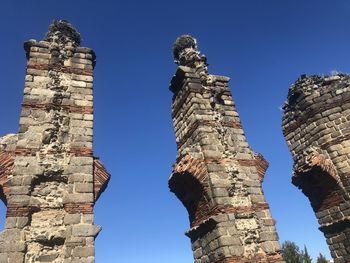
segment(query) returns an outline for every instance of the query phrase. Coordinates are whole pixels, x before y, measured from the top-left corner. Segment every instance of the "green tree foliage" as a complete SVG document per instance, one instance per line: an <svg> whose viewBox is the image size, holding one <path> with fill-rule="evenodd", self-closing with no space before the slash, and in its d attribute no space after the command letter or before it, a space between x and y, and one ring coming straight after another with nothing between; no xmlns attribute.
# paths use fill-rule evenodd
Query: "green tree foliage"
<svg viewBox="0 0 350 263"><path fill-rule="evenodd" d="M293 242L289 241L285 241L282 245L282 247L281 251L283 259L288 263L312 263L312 259L307 250L306 246L304 246L304 250L300 250L300 248ZM320 253L317 259L316 263L329 263L325 256L324 256Z"/></svg>
<svg viewBox="0 0 350 263"><path fill-rule="evenodd" d="M282 256L286 263L303 263L303 256L298 246L293 242L289 241L285 241L282 245Z"/></svg>
<svg viewBox="0 0 350 263"><path fill-rule="evenodd" d="M302 254L303 262L304 263L312 263L312 259L310 255L309 255L306 247L304 244L304 250Z"/></svg>
<svg viewBox="0 0 350 263"><path fill-rule="evenodd" d="M328 263L329 262L326 258L325 256L320 253L317 259L317 263Z"/></svg>

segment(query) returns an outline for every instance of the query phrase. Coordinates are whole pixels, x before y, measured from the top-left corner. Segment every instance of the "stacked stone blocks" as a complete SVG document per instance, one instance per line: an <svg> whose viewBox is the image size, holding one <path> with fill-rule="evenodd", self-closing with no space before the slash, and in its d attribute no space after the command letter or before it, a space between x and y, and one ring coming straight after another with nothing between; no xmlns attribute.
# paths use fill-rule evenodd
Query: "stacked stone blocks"
<svg viewBox="0 0 350 263"><path fill-rule="evenodd" d="M261 155L255 154L248 145L228 85L229 78L221 76L212 75L208 73L206 59L197 49L195 40L190 36L185 35L177 39L174 46L174 55L178 68L171 82L170 90L174 93L172 111L172 115L178 151L177 160L169 181L169 187L183 203L189 214L191 228L186 234L191 240L195 263L252 262L283 262L280 253L280 247L275 227L275 222L272 218L267 204L264 197L261 184L268 165Z"/></svg>
<svg viewBox="0 0 350 263"><path fill-rule="evenodd" d="M309 199L320 225L320 229L325 236L335 263L341 263L350 262L350 163L349 159L350 153L350 77L344 73L325 77L302 75L290 88L287 101L284 107L284 112L282 128L294 161L292 183L300 188Z"/></svg>
<svg viewBox="0 0 350 263"><path fill-rule="evenodd" d="M80 35L67 21L56 21L50 28L44 41L30 40L24 44L28 60L25 81L25 87L18 135L14 135L15 139L10 140L6 137L10 144L3 143L0 156L6 154L13 159L12 169L0 170L0 175L4 198L7 203L6 225L0 240L0 262L8 263L27 262L94 262L94 240L100 230L99 226L93 224L93 206L97 198L108 182L109 176L101 163L96 164L92 151L93 133L93 69L95 62L95 55L91 49L80 47ZM96 187L96 181L100 181L98 187ZM3 160L0 167L4 166Z"/></svg>

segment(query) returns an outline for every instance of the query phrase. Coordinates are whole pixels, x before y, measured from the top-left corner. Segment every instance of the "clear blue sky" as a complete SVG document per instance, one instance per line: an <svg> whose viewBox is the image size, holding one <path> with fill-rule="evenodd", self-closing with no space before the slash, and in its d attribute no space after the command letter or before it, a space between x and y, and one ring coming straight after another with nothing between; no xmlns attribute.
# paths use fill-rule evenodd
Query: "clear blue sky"
<svg viewBox="0 0 350 263"><path fill-rule="evenodd" d="M95 222L104 227L96 241L96 263L135 263L139 262L156 263L178 263L193 262L190 240L183 235L189 226L186 210L168 189L167 182L176 153L175 139L170 115L172 94L168 89L169 82L176 69L171 52L173 42L179 34L190 33L198 39L200 51L208 56L210 73L231 76L231 89L250 144L255 151L262 153L270 163L264 182L264 190L275 220L281 241L292 240L302 247L306 244L314 259L319 252L329 255L324 237L318 230L317 222L306 197L291 184L292 160L281 132L281 107L286 97L289 86L302 74L328 74L333 70L350 73L350 1L301 0L285 1L278 0L176 1L100 1L36 0L30 1L2 0L0 8L1 55L0 74L0 135L17 131L24 82L25 56L22 45L28 39L42 39L50 23L55 19L67 19L82 33L83 45L94 49L97 55L94 89L95 103L94 150L108 168L112 176L109 186L96 205ZM1 205L0 224L4 222L5 207Z"/></svg>

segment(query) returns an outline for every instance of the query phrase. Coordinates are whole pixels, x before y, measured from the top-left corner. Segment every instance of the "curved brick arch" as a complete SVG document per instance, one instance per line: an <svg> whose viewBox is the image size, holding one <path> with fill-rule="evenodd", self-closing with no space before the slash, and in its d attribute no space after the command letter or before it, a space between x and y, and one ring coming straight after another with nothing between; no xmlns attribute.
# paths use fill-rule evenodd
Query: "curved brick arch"
<svg viewBox="0 0 350 263"><path fill-rule="evenodd" d="M298 176L298 174L301 174L306 173L310 170L316 167L317 167L321 170L328 173L341 187L342 185L341 179L338 174L336 168L333 163L332 160L327 157L326 158L327 153L318 153L323 151L322 150L316 147L312 147L312 149L307 150L309 151L304 151L303 158L300 158L301 160L295 162L295 166L294 170L295 170L294 178Z"/></svg>
<svg viewBox="0 0 350 263"><path fill-rule="evenodd" d="M292 179L292 183L302 190L302 191L309 199L314 212L320 212L330 208L334 206L338 206L345 201L343 188L339 184L335 177L330 173L326 171L319 166L313 166L309 171L305 172L301 172L296 176Z"/></svg>
<svg viewBox="0 0 350 263"><path fill-rule="evenodd" d="M169 182L170 188L180 200L186 208L188 212L191 224L193 226L210 212L210 201L209 196L207 192L208 190L206 186L196 178L193 174L186 172L183 173L177 173L173 174L171 181Z"/></svg>
<svg viewBox="0 0 350 263"><path fill-rule="evenodd" d="M202 160L196 159L187 154L174 168L174 170L169 181L169 185L170 189L180 200L186 208L189 214L190 221L192 227L197 225L201 220L209 214L210 208L210 200L209 187L206 167Z"/></svg>
<svg viewBox="0 0 350 263"><path fill-rule="evenodd" d="M335 170L329 168L325 170L325 166L318 163L303 171L296 171L292 179L292 183L302 190L303 194L308 197L312 208L315 213L320 225L319 229L324 234L328 241L332 256L335 259L339 258L341 260L336 260L337 263L348 262L342 260L350 251L350 247L348 246L350 221L346 217L347 211L350 211L350 206L348 193L342 185L342 183L338 175ZM332 252L338 250L343 251L344 254L337 254Z"/></svg>

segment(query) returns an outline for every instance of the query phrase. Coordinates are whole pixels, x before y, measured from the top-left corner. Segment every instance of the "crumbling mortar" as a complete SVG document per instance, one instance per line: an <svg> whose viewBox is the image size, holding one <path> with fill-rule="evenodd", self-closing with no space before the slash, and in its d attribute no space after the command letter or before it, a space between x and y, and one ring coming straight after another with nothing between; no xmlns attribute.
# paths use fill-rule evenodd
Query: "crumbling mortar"
<svg viewBox="0 0 350 263"><path fill-rule="evenodd" d="M264 220L272 220L270 214L253 213L254 209L269 209L262 195L262 190L254 189L261 187L261 180L254 165L258 160L246 141L227 85L228 78L209 74L205 57L201 56L196 46L196 40L187 35L177 38L174 47L174 58L179 67L172 81L170 90L174 92L172 112L179 156L186 154L200 157L208 167L208 179L207 185L209 201L214 205L209 209L200 203L199 214L206 213L206 217L192 218L191 225L195 229L207 220L214 219L220 223L209 231L191 239L193 247L195 262L218 262L233 255L241 254L240 258L259 258L259 262L266 262L283 261L279 253L279 246L277 241L269 242L267 252L263 251L263 242L258 234L262 231L276 232L274 226L264 226ZM237 231L236 224L243 224L241 230ZM227 218L229 211L234 211L235 219L231 214ZM237 239L227 240L223 238L232 236ZM240 213L240 209L251 212L245 214ZM222 233L221 228L227 229L226 234ZM259 166L259 172L265 168ZM234 125L227 125L234 120ZM256 183L248 185L247 181ZM228 244L233 241L232 248ZM199 78L201 86L197 84ZM212 158L214 164L210 164ZM182 193L183 189L177 189ZM236 244L239 239L240 245ZM177 159L177 163L182 160Z"/></svg>
<svg viewBox="0 0 350 263"><path fill-rule="evenodd" d="M349 164L347 157L349 142L347 119L349 105L350 75L337 73L330 76L303 76L297 80L288 93L288 100L284 107L283 130L294 160L294 172L293 183L297 186L308 196L321 226L320 231L327 229L330 234L325 234L335 262L345 262L340 247L344 247L345 255L350 253L344 245L348 238L338 239L348 226L344 225L342 232L336 225L346 219L350 214L345 212L349 206L349 191L347 187Z"/></svg>

